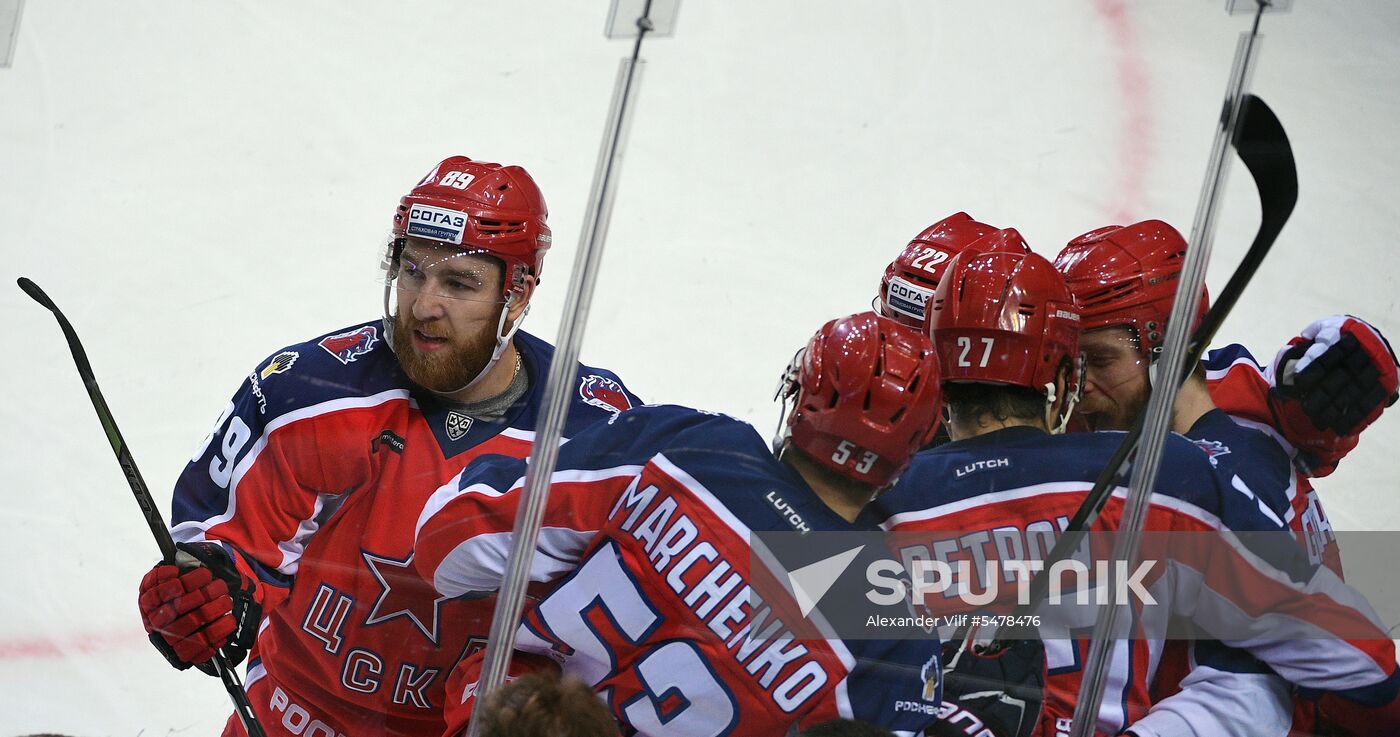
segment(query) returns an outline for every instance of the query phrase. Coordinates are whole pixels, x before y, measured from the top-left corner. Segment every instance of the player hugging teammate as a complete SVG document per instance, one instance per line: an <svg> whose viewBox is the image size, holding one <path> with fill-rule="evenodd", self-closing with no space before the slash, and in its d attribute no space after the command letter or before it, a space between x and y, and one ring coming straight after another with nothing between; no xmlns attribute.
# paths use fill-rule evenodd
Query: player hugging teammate
<svg viewBox="0 0 1400 737"><path fill-rule="evenodd" d="M990 651L961 634L942 649L936 636L862 640L823 631L788 597L755 590L767 568L751 566L754 533L953 530L965 535L1070 515L1115 445L1117 436L1088 430L1120 429L1145 404L1148 368L1158 352L1182 246L1179 234L1157 221L1100 229L1073 241L1053 267L1019 236L957 214L925 230L887 270L878 310L827 322L784 374L785 432L772 447L750 426L721 414L663 405L642 407L613 373L581 365L518 636L519 669L562 673L596 691L622 733L664 736L866 732L1009 737L1063 733L1073 709L1085 640L1024 638ZM251 707L268 735L456 735L475 708L474 690L553 351L546 342L520 331L551 239L543 196L524 169L453 157L440 162L400 200L384 259L383 317L278 350L249 373L176 484L172 518L181 559L152 569L140 584L140 612L154 645L175 667L207 669L215 652L246 663ZM1369 611L1341 581L1336 545L1308 478L1327 474L1396 393L1395 359L1377 330L1352 317L1315 322L1265 369L1236 346L1212 353L1178 402L1166 469L1155 490L1149 524L1164 530L1295 530L1301 543L1273 556L1241 556L1236 567L1296 573L1273 592L1275 609L1311 606L1337 622L1369 624ZM1293 651L1231 636L1190 604L1218 597L1211 564L1183 556L1179 574L1150 582L1174 614L1218 636L1188 651L1164 648L1165 632L1143 623L1124 643L1096 729L1105 734L1275 734L1287 729L1293 712L1357 734L1397 721L1395 649L1384 635L1313 640ZM1233 625L1257 626L1263 612L1239 611ZM1114 499L1100 522L1110 530L1122 509ZM949 438L934 438L946 410ZM233 718L224 734L244 733Z"/></svg>
<svg viewBox="0 0 1400 737"><path fill-rule="evenodd" d="M1293 594L1277 589L1272 607L1234 609L1241 622L1210 622L1217 631L1250 631L1249 614L1276 616L1288 605L1314 622L1344 600L1359 608L1335 613L1337 620L1359 625L1345 635L1283 644L1266 638L1233 643L1253 658L1218 641L1171 642L1147 620L1117 646L1108 694L1094 728L1103 735L1286 734L1290 729L1345 734L1381 734L1396 731L1399 682L1392 643L1381 627L1362 637L1374 615L1362 599L1341 585L1338 548L1308 478L1328 473L1396 395L1396 358L1379 332L1357 318L1342 316L1317 321L1281 350L1273 365L1262 369L1240 345L1212 351L1176 399L1166 453L1148 517L1148 530L1295 531L1299 543L1240 567L1293 571ZM927 323L942 359L951 443L919 455L894 490L871 505L886 529L902 532L957 532L966 557L971 543L1008 530L1066 523L1117 444L1118 436L1089 432L1052 437L1080 393L1073 385L1084 376L1075 429L1126 430L1147 403L1150 366L1159 353L1186 243L1176 231L1160 221L1101 228L1071 241L1053 265L1026 250L1024 242L958 213L922 232L887 269L879 303L886 314ZM1067 734L1088 642L1045 632L1049 675L1042 734ZM1209 564L1184 555L1150 589L1178 618L1204 625L1203 600L1231 601L1229 593L1212 591L1210 570L1225 566L1219 559ZM1122 494L1111 498L1095 529L1116 529ZM1068 629L1093 626L1092 610L1084 621L1060 621Z"/></svg>

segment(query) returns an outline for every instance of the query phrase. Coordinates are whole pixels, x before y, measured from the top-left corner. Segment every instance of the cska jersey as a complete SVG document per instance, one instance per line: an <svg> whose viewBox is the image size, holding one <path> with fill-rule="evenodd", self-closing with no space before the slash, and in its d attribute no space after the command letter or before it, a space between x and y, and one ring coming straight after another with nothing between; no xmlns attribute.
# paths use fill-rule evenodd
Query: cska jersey
<svg viewBox="0 0 1400 737"><path fill-rule="evenodd" d="M1258 490L1264 500L1295 533L1313 561L1324 563L1341 576L1342 566L1337 540L1310 479L1330 472L1356 443L1354 438L1340 445L1330 445L1334 453L1320 458L1315 452L1304 454L1277 428L1267 399L1273 381L1272 372L1260 366L1243 346L1233 344L1209 352L1203 363L1206 373L1208 390L1214 403L1238 424L1266 435L1273 440L1280 450L1268 452L1275 457L1280 451L1292 466L1285 482L1263 486Z"/></svg>
<svg viewBox="0 0 1400 737"><path fill-rule="evenodd" d="M565 670L594 686L621 724L643 736L775 735L839 718L862 719L906 736L921 730L940 699L936 638L902 641L796 637L798 616L781 602L763 602L750 584L769 569L750 570L750 536L753 531L851 530L857 528L830 510L750 426L732 418L674 406L641 407L577 435L561 449L530 579L556 583L525 612L516 648L553 657ZM444 598L494 591L502 584L526 464L508 458L483 458L433 495L419 519L415 564ZM448 694L449 708L469 694ZM448 713L453 726L466 723Z"/></svg>
<svg viewBox="0 0 1400 737"><path fill-rule="evenodd" d="M553 347L521 331L514 338L530 388L497 422L466 415L409 383L384 338L381 320L348 328L277 352L250 373L180 477L174 491L172 533L177 541L218 541L232 554L239 568L255 579L264 617L248 665L246 681L252 706L268 735L441 735L444 680L456 661L485 640L493 602L446 599L412 573L413 528L419 511L431 494L472 459L485 453L522 457L530 451ZM631 407L636 401L611 372L580 366L565 436ZM237 718L230 718L225 734L243 734Z"/></svg>
<svg viewBox="0 0 1400 737"><path fill-rule="evenodd" d="M919 453L896 487L871 505L886 529L902 533L958 531L956 543L927 545L900 552L903 557L935 555L965 559L994 557L1006 538L1021 540L1017 549L1032 551L1063 531L1120 441L1123 433L1078 433L1054 437L1036 428L1012 427ZM1372 705L1393 703L1400 686L1392 644L1366 604L1328 569L1307 567L1302 551L1292 544L1272 547L1265 555L1235 537L1229 546L1217 545L1206 555L1174 557L1167 561L1167 570L1146 581L1146 589L1171 615L1194 620L1208 613L1218 630L1258 632L1264 622L1314 621L1324 614L1366 630L1375 640L1307 639L1294 642L1227 640L1227 645L1244 647L1290 681L1315 688L1358 693ZM1259 500L1219 477L1203 454L1181 436L1168 437L1144 529L1151 532L1213 532L1221 530L1279 530L1259 508ZM1130 622L1135 635L1116 642L1096 731L1112 736L1146 715L1152 702L1149 690L1163 650L1169 618L1138 610ZM1079 687L1097 607L1056 606L1056 631L1041 627L1047 648L1046 734L1067 733ZM1127 491L1120 487L1111 495L1093 529L1100 532L1117 528ZM1251 589L1250 600L1238 603L1230 595L1243 576L1263 583ZM1262 561L1280 560L1277 568Z"/></svg>
<svg viewBox="0 0 1400 737"><path fill-rule="evenodd" d="M1153 712L1133 725L1138 737L1159 737L1205 731L1231 734L1263 729L1267 723L1274 734L1284 734L1293 720L1293 707L1286 684L1255 658L1202 636L1194 641L1167 641L1153 687ZM1290 500L1297 490L1297 474L1288 455L1276 440L1259 430L1241 424L1217 408L1204 414L1183 434L1204 453L1225 484L1254 501L1266 530L1287 527L1286 518L1298 523L1303 517L1290 514ZM1334 541L1329 547L1314 543L1306 548L1311 564L1324 563L1341 578L1340 561ZM1250 521L1235 518L1236 529ZM1181 690L1182 685L1203 684ZM1308 544L1307 538L1299 537L1299 543ZM1204 724L1212 724L1212 730L1203 729Z"/></svg>

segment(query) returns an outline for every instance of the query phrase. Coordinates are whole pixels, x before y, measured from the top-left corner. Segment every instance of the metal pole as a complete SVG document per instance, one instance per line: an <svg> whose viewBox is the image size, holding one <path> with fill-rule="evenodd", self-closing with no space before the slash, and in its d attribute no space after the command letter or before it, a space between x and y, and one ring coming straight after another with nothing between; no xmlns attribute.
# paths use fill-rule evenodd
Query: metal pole
<svg viewBox="0 0 1400 737"><path fill-rule="evenodd" d="M1150 492L1156 479L1179 385L1176 371L1186 355L1190 328L1194 322L1215 231L1217 207L1227 172L1228 154L1259 46L1258 29L1264 6L1260 4L1251 31L1241 34L1182 270L1169 319L1162 353L1152 368L1154 386L1147 406L1144 430L1132 474L1112 558L1123 563L1130 572L1135 565ZM1117 576L1110 576L1108 604L1101 610L1093 631L1091 644L1073 720L1072 737L1089 737L1093 734L1104 695L1110 656L1118 641L1118 628L1122 606L1118 602L1120 585Z"/></svg>
<svg viewBox="0 0 1400 737"><path fill-rule="evenodd" d="M549 495L549 482L555 466L576 372L575 368L588 315L615 196L615 181L630 120L629 114L644 63L639 57L641 42L651 25L648 17L650 0L637 22L639 31L631 58L623 59L617 76L611 108L590 193L590 200L574 265L554 356L548 373L543 396L544 407L526 471L522 501L513 532L511 552L497 600L476 696L478 705L506 678L524 605L528 577ZM479 721L474 713L468 732L470 737L478 735Z"/></svg>

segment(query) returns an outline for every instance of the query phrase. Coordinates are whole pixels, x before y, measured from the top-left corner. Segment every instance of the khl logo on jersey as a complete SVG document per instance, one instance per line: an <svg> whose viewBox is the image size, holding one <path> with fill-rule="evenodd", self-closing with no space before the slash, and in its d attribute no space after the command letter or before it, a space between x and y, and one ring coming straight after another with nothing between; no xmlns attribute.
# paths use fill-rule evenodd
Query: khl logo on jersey
<svg viewBox="0 0 1400 737"><path fill-rule="evenodd" d="M450 411L446 418L445 429L448 436L453 441L458 440L467 434L474 422L473 418L464 414L454 411Z"/></svg>
<svg viewBox="0 0 1400 737"><path fill-rule="evenodd" d="M1197 439L1191 441L1200 448L1208 457L1213 467L1218 465L1217 457L1231 453L1230 449L1220 441Z"/></svg>
<svg viewBox="0 0 1400 737"><path fill-rule="evenodd" d="M357 357L370 352L378 340L376 329L372 326L365 326L354 330L323 338L318 344L343 364L347 364L354 361Z"/></svg>
<svg viewBox="0 0 1400 737"><path fill-rule="evenodd" d="M619 382L610 378L594 374L586 376L582 379L579 390L580 397L588 404L614 413L618 413L631 408L630 400Z"/></svg>
<svg viewBox="0 0 1400 737"><path fill-rule="evenodd" d="M463 212L416 204L411 206L406 231L407 236L418 236L461 245L466 225L466 216Z"/></svg>

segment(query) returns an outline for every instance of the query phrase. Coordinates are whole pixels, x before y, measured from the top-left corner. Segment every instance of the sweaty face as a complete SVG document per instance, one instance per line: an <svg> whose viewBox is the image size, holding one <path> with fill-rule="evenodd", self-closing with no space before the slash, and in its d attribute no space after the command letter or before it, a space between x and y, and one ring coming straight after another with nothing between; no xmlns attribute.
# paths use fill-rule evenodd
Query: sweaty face
<svg viewBox="0 0 1400 737"><path fill-rule="evenodd" d="M1109 327L1084 332L1080 338L1079 345L1085 360L1085 383L1083 396L1075 411L1075 416L1084 420L1091 430L1129 430L1136 417L1145 407L1150 389L1147 363L1138 351L1136 339L1130 329L1123 327Z"/></svg>
<svg viewBox="0 0 1400 737"><path fill-rule="evenodd" d="M488 364L495 346L500 315L504 306L501 294L502 266L494 259L417 241L410 241L404 251L395 284L397 307L394 313L393 348L407 376L417 384L436 392L449 393L460 389L475 379Z"/></svg>

